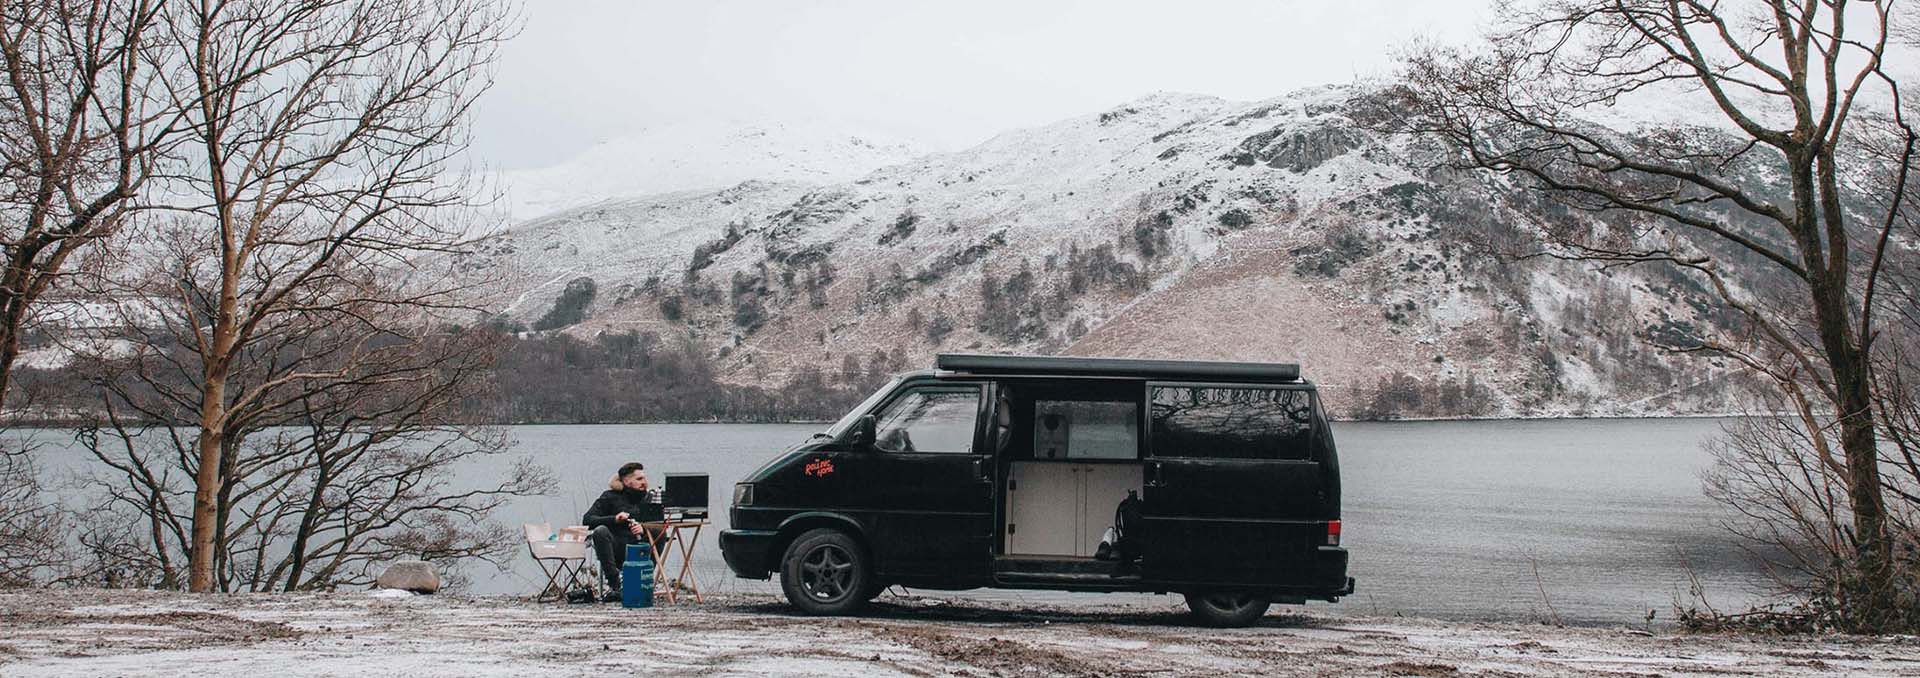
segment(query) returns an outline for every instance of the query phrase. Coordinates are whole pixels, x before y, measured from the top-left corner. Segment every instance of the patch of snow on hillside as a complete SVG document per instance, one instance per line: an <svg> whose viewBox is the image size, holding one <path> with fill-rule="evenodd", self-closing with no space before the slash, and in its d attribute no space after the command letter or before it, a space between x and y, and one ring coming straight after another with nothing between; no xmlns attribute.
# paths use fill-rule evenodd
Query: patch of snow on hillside
<svg viewBox="0 0 1920 678"><path fill-rule="evenodd" d="M784 123L746 123L712 120L686 122L649 128L632 135L602 141L566 162L544 168L503 172L496 176L506 196L505 206L510 220L518 222L605 200L694 189L715 189L749 180L792 181L827 183L855 179L883 166L900 163L925 154L929 149L915 143L889 139L822 124Z"/></svg>

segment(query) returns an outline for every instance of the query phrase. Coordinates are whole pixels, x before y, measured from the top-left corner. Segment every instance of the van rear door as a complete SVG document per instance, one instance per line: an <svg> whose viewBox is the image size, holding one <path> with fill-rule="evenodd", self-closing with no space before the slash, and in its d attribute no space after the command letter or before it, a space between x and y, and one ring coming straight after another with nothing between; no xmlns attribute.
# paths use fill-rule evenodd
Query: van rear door
<svg viewBox="0 0 1920 678"><path fill-rule="evenodd" d="M1315 455L1314 399L1310 387L1271 385L1151 382L1149 386L1148 443L1142 511L1145 544L1144 575L1151 580L1265 587L1306 585L1312 576L1312 554L1324 539L1326 495L1320 464Z"/></svg>

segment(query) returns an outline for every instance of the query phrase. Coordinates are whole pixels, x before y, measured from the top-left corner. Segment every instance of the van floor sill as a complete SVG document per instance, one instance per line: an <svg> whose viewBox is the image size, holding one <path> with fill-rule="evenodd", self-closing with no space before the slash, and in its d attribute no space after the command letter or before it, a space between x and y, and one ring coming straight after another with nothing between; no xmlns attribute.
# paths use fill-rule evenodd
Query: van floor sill
<svg viewBox="0 0 1920 678"><path fill-rule="evenodd" d="M996 576L1003 580L1064 582L1097 582L1120 581L1137 581L1143 578L1138 574L1130 574L1120 575L1097 573L1057 573L1035 572L997 572Z"/></svg>

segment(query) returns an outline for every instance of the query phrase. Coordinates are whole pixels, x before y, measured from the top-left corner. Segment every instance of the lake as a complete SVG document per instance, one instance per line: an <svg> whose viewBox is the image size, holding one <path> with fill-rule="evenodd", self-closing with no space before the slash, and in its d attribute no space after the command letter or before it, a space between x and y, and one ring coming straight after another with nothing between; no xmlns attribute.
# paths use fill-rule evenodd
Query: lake
<svg viewBox="0 0 1920 678"><path fill-rule="evenodd" d="M1722 511L1702 494L1700 476L1712 461L1700 444L1720 430L1722 419L1611 419L1585 420L1335 423L1343 476L1343 542L1350 551L1357 592L1334 606L1358 612L1477 619L1548 619L1555 615L1570 623L1641 623L1652 609L1658 622L1672 620L1674 600L1687 592L1689 569L1697 574L1715 604L1723 609L1753 600L1766 579L1715 521ZM516 450L551 468L560 484L556 495L519 499L494 517L504 523L575 524L619 464L631 460L643 461L656 482L667 472L701 472L710 474L714 524L696 542L696 574L705 590L777 592L775 583L733 578L719 556L716 537L735 481L824 425L665 424L512 426ZM485 564L468 570L477 594L529 594L545 579L523 554L502 571ZM1080 601L1176 604L1177 597L1020 591L978 591L961 595L1070 605ZM477 486L507 467L512 459L493 458L461 468ZM53 432L40 432L46 454L58 454Z"/></svg>

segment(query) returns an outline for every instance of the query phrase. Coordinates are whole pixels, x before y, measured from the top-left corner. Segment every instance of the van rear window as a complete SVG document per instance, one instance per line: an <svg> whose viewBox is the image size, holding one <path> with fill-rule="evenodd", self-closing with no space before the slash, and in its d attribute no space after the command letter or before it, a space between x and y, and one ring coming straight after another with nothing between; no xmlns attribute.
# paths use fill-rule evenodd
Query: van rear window
<svg viewBox="0 0 1920 678"><path fill-rule="evenodd" d="M1312 398L1310 392L1299 390L1241 387L1193 386L1155 386L1151 388L1150 444L1153 456L1253 459L1309 459L1312 452Z"/></svg>

